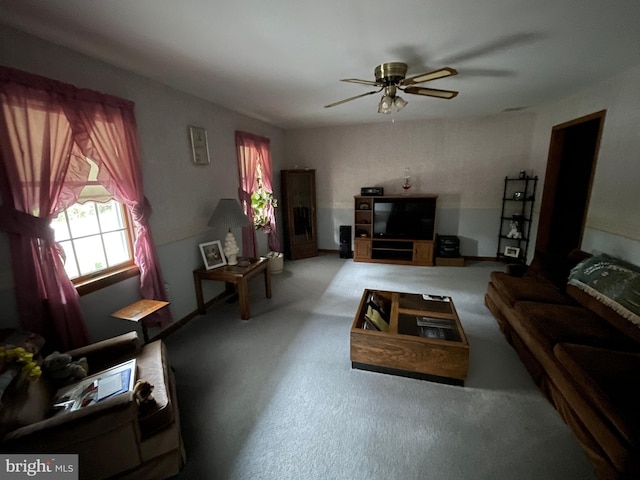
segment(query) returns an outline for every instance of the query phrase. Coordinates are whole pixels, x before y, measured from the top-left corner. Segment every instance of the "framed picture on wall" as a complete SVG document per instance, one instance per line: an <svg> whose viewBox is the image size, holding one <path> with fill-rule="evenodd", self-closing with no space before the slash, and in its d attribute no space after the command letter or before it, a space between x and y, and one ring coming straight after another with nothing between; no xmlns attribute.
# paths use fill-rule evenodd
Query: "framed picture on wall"
<svg viewBox="0 0 640 480"><path fill-rule="evenodd" d="M206 165L210 163L207 134L206 130L204 128L193 126L189 126L189 135L191 144L193 163L200 165Z"/></svg>
<svg viewBox="0 0 640 480"><path fill-rule="evenodd" d="M520 253L520 248L516 247L508 246L506 246L504 250L504 255L509 257L518 258Z"/></svg>
<svg viewBox="0 0 640 480"><path fill-rule="evenodd" d="M205 243L199 245L205 267L208 270L223 266L227 264L227 262L222 248L221 241L218 240Z"/></svg>

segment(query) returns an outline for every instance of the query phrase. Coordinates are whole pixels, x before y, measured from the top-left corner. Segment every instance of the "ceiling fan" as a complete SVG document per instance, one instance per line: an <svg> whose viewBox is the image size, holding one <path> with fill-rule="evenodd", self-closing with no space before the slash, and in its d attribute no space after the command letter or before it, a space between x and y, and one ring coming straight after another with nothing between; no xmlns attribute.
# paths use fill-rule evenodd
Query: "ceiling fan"
<svg viewBox="0 0 640 480"><path fill-rule="evenodd" d="M398 111L405 107L408 103L398 95L398 90L411 94L447 99L453 99L459 92L415 86L415 85L429 81L454 75L458 73L455 69L447 67L414 76L409 78L405 78L408 67L406 63L396 62L391 62L378 65L374 70L375 81L364 80L351 78L340 81L380 87L379 89L342 100L325 106L326 109L335 106L363 97L385 91L378 105L378 113L391 114L393 106Z"/></svg>

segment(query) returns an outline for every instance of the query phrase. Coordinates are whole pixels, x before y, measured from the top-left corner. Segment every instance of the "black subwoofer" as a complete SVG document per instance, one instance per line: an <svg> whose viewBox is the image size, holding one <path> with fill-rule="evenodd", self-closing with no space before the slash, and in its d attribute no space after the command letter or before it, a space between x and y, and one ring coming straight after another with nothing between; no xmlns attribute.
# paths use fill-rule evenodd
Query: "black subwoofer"
<svg viewBox="0 0 640 480"><path fill-rule="evenodd" d="M340 258L352 258L352 230L350 225L343 225L339 227L339 237L340 241L339 254Z"/></svg>

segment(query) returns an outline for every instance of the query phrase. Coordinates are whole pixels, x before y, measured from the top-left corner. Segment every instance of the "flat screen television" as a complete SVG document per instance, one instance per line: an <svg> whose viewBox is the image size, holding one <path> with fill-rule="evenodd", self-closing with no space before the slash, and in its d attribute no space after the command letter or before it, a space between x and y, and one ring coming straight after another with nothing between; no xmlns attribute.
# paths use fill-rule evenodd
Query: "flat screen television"
<svg viewBox="0 0 640 480"><path fill-rule="evenodd" d="M373 207L373 238L422 239L430 240L434 238L435 218L435 198L376 198Z"/></svg>

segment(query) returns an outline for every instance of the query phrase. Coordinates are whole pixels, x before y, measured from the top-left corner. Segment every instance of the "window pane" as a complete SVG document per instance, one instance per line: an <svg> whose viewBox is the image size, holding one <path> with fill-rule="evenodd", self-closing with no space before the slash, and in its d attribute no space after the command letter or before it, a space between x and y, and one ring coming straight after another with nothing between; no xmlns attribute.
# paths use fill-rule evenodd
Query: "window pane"
<svg viewBox="0 0 640 480"><path fill-rule="evenodd" d="M102 244L100 236L93 236L73 241L80 268L80 275L86 275L98 271L107 267L107 263L105 258Z"/></svg>
<svg viewBox="0 0 640 480"><path fill-rule="evenodd" d="M61 212L56 218L51 221L51 227L54 229L56 241L60 242L61 241L70 239L70 234L65 215L65 212Z"/></svg>
<svg viewBox="0 0 640 480"><path fill-rule="evenodd" d="M71 235L75 238L99 233L99 228L95 208L95 204L92 202L88 202L84 204L75 204L69 208L67 210L71 231Z"/></svg>
<svg viewBox="0 0 640 480"><path fill-rule="evenodd" d="M130 260L131 256L129 250L126 231L120 231L111 233L105 234L103 236L107 252L107 257L109 266L113 266Z"/></svg>
<svg viewBox="0 0 640 480"><path fill-rule="evenodd" d="M106 232L125 228L122 212L122 207L115 201L113 200L107 203L97 203L96 206L98 210L102 232Z"/></svg>
<svg viewBox="0 0 640 480"><path fill-rule="evenodd" d="M70 241L65 241L63 242L59 242L65 253L66 257L64 267L67 274L70 279L77 278L79 274L73 249Z"/></svg>

